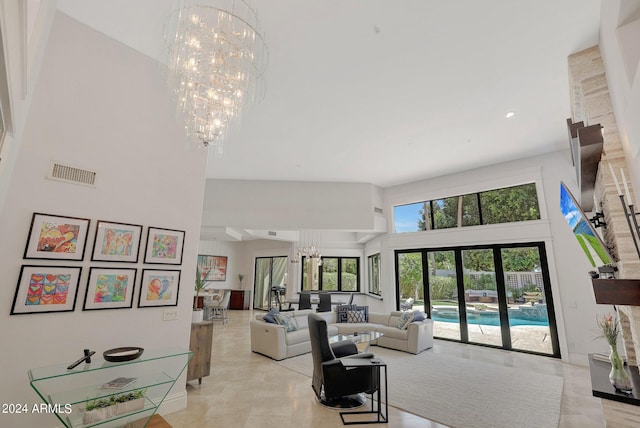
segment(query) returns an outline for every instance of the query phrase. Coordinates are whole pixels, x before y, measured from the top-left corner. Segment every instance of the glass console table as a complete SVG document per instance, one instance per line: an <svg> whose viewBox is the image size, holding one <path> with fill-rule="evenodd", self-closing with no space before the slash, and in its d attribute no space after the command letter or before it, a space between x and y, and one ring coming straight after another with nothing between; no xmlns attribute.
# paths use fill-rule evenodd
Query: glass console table
<svg viewBox="0 0 640 428"><path fill-rule="evenodd" d="M192 356L192 351L179 348L166 348L156 350L144 351L141 357L134 360L122 362L109 362L97 353L91 357L91 363L83 363L71 370L67 369L70 363L61 364L31 369L28 373L31 386L43 401L66 427L87 427L91 426L110 427L143 427L155 413L187 365ZM116 412L116 406L107 405L130 394L144 397L138 401L139 406L120 406ZM102 388L106 384L121 377L128 378L136 378L133 382L118 389ZM101 415L107 418L95 422L95 411L88 417L87 407L110 408Z"/></svg>

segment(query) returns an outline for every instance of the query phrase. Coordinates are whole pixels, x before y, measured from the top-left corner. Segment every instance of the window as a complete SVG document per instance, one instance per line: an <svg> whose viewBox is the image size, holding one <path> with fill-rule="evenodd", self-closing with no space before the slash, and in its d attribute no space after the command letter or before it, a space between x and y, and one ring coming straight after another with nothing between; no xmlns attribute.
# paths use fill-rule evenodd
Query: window
<svg viewBox="0 0 640 428"><path fill-rule="evenodd" d="M396 307L401 308L408 298L414 299L412 308L422 310L433 320L433 335L437 338L556 357L560 357L560 353L545 246L542 242L517 243L395 250L396 279ZM531 284L540 277L540 285ZM531 294L536 296L533 304L530 298Z"/></svg>
<svg viewBox="0 0 640 428"><path fill-rule="evenodd" d="M429 201L425 201L394 207L394 227L395 233L415 232L434 229L442 229L533 220L539 220L540 216L535 182L523 185L445 198Z"/></svg>
<svg viewBox="0 0 640 428"><path fill-rule="evenodd" d="M380 282L380 254L378 253L368 257L368 271L369 289L369 293L380 296L381 295Z"/></svg>
<svg viewBox="0 0 640 428"><path fill-rule="evenodd" d="M355 292L360 291L359 264L359 258L355 257L322 257L322 264L318 269L318 289L325 291L351 291ZM308 281L306 279L309 273L310 263L306 263L306 257L303 264L302 285L302 289L308 289L313 290L317 288L307 286ZM315 269L312 265L310 269Z"/></svg>
<svg viewBox="0 0 640 428"><path fill-rule="evenodd" d="M431 222L430 218L431 208L430 200L422 202L394 207L394 213L395 233L400 233L413 232L431 229Z"/></svg>
<svg viewBox="0 0 640 428"><path fill-rule="evenodd" d="M480 202L483 224L492 224L523 221L530 220L536 220L540 218L535 183L494 190L480 193Z"/></svg>
<svg viewBox="0 0 640 428"><path fill-rule="evenodd" d="M270 306L271 291L272 287L277 287L281 288L286 287L286 275L288 264L288 257L257 257L255 260L254 305L254 309L258 309L269 310Z"/></svg>
<svg viewBox="0 0 640 428"><path fill-rule="evenodd" d="M458 227L458 207L459 197L451 197L437 200L431 202L434 229L441 229Z"/></svg>

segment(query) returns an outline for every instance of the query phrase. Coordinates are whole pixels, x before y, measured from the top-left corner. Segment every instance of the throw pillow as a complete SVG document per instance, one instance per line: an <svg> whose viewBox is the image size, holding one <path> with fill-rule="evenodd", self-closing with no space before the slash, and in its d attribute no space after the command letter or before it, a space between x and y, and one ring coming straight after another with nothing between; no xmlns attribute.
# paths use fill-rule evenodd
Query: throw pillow
<svg viewBox="0 0 640 428"><path fill-rule="evenodd" d="M356 310L364 312L364 318L365 318L364 322L368 322L368 316L369 310L368 306L364 305L366 306L356 306Z"/></svg>
<svg viewBox="0 0 640 428"><path fill-rule="evenodd" d="M413 311L414 316L413 317L413 321L424 321L426 318L425 314L421 311L417 310L415 311Z"/></svg>
<svg viewBox="0 0 640 428"><path fill-rule="evenodd" d="M280 314L279 313L278 309L272 308L263 316L263 320L269 323L276 323L276 321L274 317L276 314Z"/></svg>
<svg viewBox="0 0 640 428"><path fill-rule="evenodd" d="M350 323L364 323L365 321L365 315L364 311L348 311L347 314L347 322Z"/></svg>
<svg viewBox="0 0 640 428"><path fill-rule="evenodd" d="M336 310L337 314L337 322L340 323L347 323L347 313L350 311L354 311L358 310L356 305L351 305L343 304L345 305L341 305L337 306Z"/></svg>
<svg viewBox="0 0 640 428"><path fill-rule="evenodd" d="M297 323L295 319L296 318L290 317L284 314L279 313L274 315L275 320L277 324L282 325L284 326L287 332L297 331L298 327Z"/></svg>
<svg viewBox="0 0 640 428"><path fill-rule="evenodd" d="M406 312L401 315L401 316L398 321L396 327L399 329L407 329L409 324L412 322L414 314L413 312Z"/></svg>

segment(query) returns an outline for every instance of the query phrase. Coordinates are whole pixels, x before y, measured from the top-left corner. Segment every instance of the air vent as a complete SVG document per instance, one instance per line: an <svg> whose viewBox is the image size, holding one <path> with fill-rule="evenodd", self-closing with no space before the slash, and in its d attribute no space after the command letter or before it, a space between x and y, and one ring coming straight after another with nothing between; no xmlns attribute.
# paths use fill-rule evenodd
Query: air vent
<svg viewBox="0 0 640 428"><path fill-rule="evenodd" d="M271 236L276 236L277 234L277 232L273 231L268 231L268 235Z"/></svg>
<svg viewBox="0 0 640 428"><path fill-rule="evenodd" d="M374 207L374 212L376 213L383 214L383 209L378 207Z"/></svg>
<svg viewBox="0 0 640 428"><path fill-rule="evenodd" d="M95 184L97 173L93 171L78 168L54 162L53 161L49 174L47 178L58 181L88 186L95 187Z"/></svg>

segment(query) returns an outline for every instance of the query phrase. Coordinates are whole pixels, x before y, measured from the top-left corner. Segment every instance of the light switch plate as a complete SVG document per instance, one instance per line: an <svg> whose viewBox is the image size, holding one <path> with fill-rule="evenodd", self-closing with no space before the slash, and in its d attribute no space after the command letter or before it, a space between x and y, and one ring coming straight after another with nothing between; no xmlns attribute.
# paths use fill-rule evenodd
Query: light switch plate
<svg viewBox="0 0 640 428"><path fill-rule="evenodd" d="M163 315L163 319L164 321L173 320L177 320L178 318L178 309L176 308L166 308L168 309L164 309Z"/></svg>

